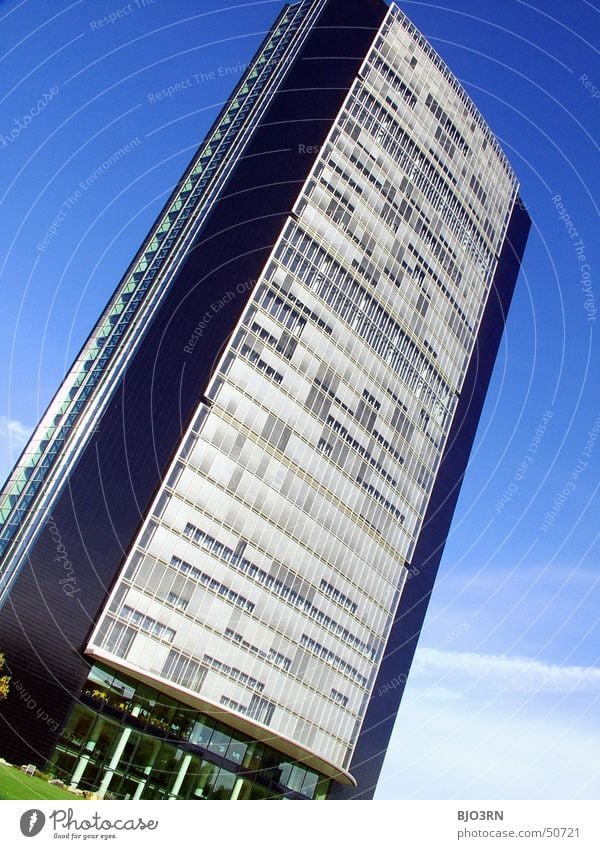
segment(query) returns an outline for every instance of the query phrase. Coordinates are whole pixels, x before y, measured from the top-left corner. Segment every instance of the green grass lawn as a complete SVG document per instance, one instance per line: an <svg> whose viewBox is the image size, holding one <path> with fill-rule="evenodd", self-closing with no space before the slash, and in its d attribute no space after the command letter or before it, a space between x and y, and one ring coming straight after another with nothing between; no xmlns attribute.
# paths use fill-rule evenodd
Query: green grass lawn
<svg viewBox="0 0 600 849"><path fill-rule="evenodd" d="M52 785L41 779L23 774L19 769L0 764L0 800L54 800L69 801L78 800L82 798Z"/></svg>

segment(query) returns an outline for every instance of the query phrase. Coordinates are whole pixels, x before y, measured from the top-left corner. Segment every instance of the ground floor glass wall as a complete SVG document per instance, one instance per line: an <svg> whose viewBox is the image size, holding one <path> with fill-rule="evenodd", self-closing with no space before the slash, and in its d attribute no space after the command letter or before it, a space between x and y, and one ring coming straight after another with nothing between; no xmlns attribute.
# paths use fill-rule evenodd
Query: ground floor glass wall
<svg viewBox="0 0 600 849"><path fill-rule="evenodd" d="M289 759L281 753L230 728L226 724L186 706L148 686L107 668L94 666L51 758L48 770L69 784L83 790L94 791L107 798L128 799L325 799L330 783L326 778Z"/></svg>

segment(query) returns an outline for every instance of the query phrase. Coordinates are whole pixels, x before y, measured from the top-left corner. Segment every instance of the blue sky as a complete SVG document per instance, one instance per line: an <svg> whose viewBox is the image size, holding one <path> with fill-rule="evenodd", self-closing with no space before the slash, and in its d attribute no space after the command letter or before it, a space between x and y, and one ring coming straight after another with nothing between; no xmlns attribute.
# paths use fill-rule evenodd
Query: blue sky
<svg viewBox="0 0 600 849"><path fill-rule="evenodd" d="M457 512L380 785L380 798L595 798L600 792L598 717L600 713L598 511L600 416L596 298L600 298L597 199L600 195L595 164L600 113L599 13L588 1L454 0L449 5L412 2L401 4L465 85L502 143L519 177L534 226ZM244 3L233 0L131 0L81 0L69 4L59 0L5 0L0 3L0 165L1 169L0 288L0 475L5 475L156 215L280 7L280 0ZM132 150L82 190L79 185L128 142ZM173 96L156 96L170 86ZM114 23L97 23L112 14Z"/></svg>

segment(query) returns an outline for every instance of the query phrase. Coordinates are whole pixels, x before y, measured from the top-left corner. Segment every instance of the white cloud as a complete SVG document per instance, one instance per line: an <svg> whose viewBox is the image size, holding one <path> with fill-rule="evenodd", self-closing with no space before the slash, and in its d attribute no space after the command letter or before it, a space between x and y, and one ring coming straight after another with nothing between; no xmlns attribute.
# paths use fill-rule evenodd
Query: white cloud
<svg viewBox="0 0 600 849"><path fill-rule="evenodd" d="M423 691L423 696L433 701L452 702L461 700L463 697L462 693L449 688L436 685L432 685Z"/></svg>
<svg viewBox="0 0 600 849"><path fill-rule="evenodd" d="M31 429L16 419L11 419L6 416L0 416L0 440L7 444L10 449L19 450L23 448L27 441L31 433Z"/></svg>
<svg viewBox="0 0 600 849"><path fill-rule="evenodd" d="M554 665L526 658L464 652L446 652L429 648L423 648L417 651L410 677L418 680L424 678L430 681L434 679L439 686L443 686L445 681L456 683L457 679L463 684L467 682L494 689L520 693L555 693L600 692L600 668L592 667Z"/></svg>
<svg viewBox="0 0 600 849"><path fill-rule="evenodd" d="M31 433L31 429L18 420L10 418L6 416L0 416L0 486L2 481L9 474L22 449L27 442Z"/></svg>

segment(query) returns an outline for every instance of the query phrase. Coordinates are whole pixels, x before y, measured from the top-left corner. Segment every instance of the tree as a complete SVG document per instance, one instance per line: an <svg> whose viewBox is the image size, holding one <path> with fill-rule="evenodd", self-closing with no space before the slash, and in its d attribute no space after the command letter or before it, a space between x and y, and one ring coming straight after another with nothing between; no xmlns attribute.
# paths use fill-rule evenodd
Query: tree
<svg viewBox="0 0 600 849"><path fill-rule="evenodd" d="M10 676L6 675L0 677L0 700L7 698L9 689ZM0 652L0 673L5 665L5 659L4 655Z"/></svg>

